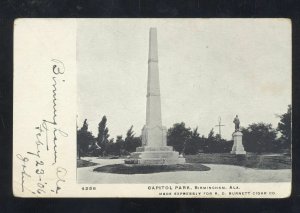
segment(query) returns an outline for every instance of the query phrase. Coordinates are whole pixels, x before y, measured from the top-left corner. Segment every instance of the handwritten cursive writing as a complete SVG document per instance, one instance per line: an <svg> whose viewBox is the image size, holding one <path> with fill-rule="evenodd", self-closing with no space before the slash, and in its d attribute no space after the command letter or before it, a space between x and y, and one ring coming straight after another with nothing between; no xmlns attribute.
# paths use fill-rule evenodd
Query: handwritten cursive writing
<svg viewBox="0 0 300 213"><path fill-rule="evenodd" d="M52 107L53 111L52 116L52 121L46 120L44 118L43 122L51 124L55 126L58 125L57 118L58 114L57 105L57 95L58 89L57 85L58 83L57 79L58 75L60 75L64 74L65 70L64 63L59 60L55 59L52 59L52 63L53 61L54 63L52 67L52 72L54 75L52 78L53 82L52 87L53 87L52 94ZM57 160L57 139L58 141L57 132L59 132L63 137L67 137L69 135L68 134L61 130L55 127L54 127L52 132L53 136L53 165L56 164ZM47 147L48 145L48 139L47 141Z"/></svg>
<svg viewBox="0 0 300 213"><path fill-rule="evenodd" d="M22 165L21 179L22 192L24 192L25 176L29 178L31 177L26 171L26 166L27 168L26 163L30 160L26 157L24 157L20 154L18 154L16 155L18 159L22 161L23 164Z"/></svg>
<svg viewBox="0 0 300 213"><path fill-rule="evenodd" d="M22 192L24 192L26 178L31 178L31 182L35 181L35 183L27 187L34 195L45 194L48 192L52 192L58 194L66 180L67 171L64 167L52 166L58 162L59 155L58 154L59 140L64 137L68 137L68 133L63 130L60 122L61 120L59 111L60 109L60 104L59 100L62 100L60 92L61 86L60 82L66 82L63 78L65 71L65 67L63 62L56 59L51 59L51 93L52 91L51 100L51 112L48 119L41 119L41 123L34 127L35 133L34 141L35 149L26 151L26 155L17 154L16 156L22 163L21 177L22 181L21 182ZM55 173L57 178L49 182L49 177L51 177L51 173ZM53 159L48 157L53 156Z"/></svg>
<svg viewBox="0 0 300 213"><path fill-rule="evenodd" d="M61 182L65 182L64 176L65 177L67 173L67 170L65 168L59 167L58 167L56 171L57 180L56 183L56 191L55 189L56 195L61 188L60 184Z"/></svg>
<svg viewBox="0 0 300 213"><path fill-rule="evenodd" d="M35 140L36 147L36 151L34 152L27 152L28 154L33 155L39 158L40 158L40 146L44 145L43 141L42 143L41 140L41 134L43 131L42 126L41 128L41 124L40 126L34 128L39 131L38 132L37 134L36 132L36 142Z"/></svg>

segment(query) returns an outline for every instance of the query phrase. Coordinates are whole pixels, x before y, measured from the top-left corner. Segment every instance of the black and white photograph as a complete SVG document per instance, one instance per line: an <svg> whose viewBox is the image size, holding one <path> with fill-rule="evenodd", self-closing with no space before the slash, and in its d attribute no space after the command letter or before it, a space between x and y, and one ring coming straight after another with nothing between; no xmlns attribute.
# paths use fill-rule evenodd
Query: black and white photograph
<svg viewBox="0 0 300 213"><path fill-rule="evenodd" d="M76 46L76 80L77 84L76 139L76 184L147 184L258 183L274 183L273 188L280 183L291 183L292 172L291 141L292 72L291 61L291 24L290 19L102 19L81 19L77 21Z"/></svg>

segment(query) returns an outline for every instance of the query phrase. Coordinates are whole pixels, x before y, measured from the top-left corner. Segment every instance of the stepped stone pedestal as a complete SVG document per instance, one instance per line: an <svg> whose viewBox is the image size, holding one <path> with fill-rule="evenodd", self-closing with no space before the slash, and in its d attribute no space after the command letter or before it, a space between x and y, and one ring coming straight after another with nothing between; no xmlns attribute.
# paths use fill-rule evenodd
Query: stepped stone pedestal
<svg viewBox="0 0 300 213"><path fill-rule="evenodd" d="M125 159L125 163L130 164L135 164L154 165L163 165L178 164L185 163L185 159L181 157L179 157L179 153L175 151L173 151L173 147L168 146L160 147L151 147L148 146L144 147L138 147L136 151L137 152L132 153L130 157L131 158Z"/></svg>
<svg viewBox="0 0 300 213"><path fill-rule="evenodd" d="M245 152L244 147L242 143L242 136L243 136L242 132L238 131L237 131L233 133L233 141L234 141L232 149L231 154L241 155L245 155L246 154L246 150Z"/></svg>
<svg viewBox="0 0 300 213"><path fill-rule="evenodd" d="M142 130L142 146L137 148L136 152L132 153L128 159L124 159L126 164L158 165L163 165L185 163L185 159L179 156L179 153L173 150L173 147L167 146L166 139L167 129L162 125L161 112L161 104L160 91L159 78L158 63L157 40L157 34L155 28L151 28L149 38L149 46L148 69L147 96L146 115L146 124Z"/></svg>

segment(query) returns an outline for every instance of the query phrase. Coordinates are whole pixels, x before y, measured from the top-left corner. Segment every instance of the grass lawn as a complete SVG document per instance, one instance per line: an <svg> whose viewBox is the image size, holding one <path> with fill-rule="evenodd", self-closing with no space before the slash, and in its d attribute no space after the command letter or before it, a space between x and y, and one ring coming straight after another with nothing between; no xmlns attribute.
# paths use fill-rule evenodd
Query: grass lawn
<svg viewBox="0 0 300 213"><path fill-rule="evenodd" d="M214 164L222 164L242 166L250 168L263 169L291 169L291 156L285 155L266 155L262 154L248 153L245 155L235 155L227 153L201 153L194 155L186 155L185 157L187 163L191 163Z"/></svg>
<svg viewBox="0 0 300 213"><path fill-rule="evenodd" d="M156 173L165 172L184 171L206 171L210 170L210 168L206 166L199 164L186 164L166 165L139 165L119 164L115 164L113 165L109 165L95 168L93 171L98 172L110 173L121 174L143 174Z"/></svg>
<svg viewBox="0 0 300 213"><path fill-rule="evenodd" d="M92 162L80 159L77 159L77 168L86 167L88 167L98 165L97 163Z"/></svg>

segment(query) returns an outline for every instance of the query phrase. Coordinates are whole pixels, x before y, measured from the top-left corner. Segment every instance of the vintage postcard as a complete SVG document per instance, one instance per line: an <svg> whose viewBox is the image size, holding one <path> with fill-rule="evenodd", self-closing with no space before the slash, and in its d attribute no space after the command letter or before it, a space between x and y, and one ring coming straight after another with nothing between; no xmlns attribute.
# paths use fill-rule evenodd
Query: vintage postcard
<svg viewBox="0 0 300 213"><path fill-rule="evenodd" d="M290 196L292 171L291 110L292 55L291 24L290 19L17 19L14 24L14 93L13 136L13 194L18 197L94 197L219 198L284 198Z"/></svg>

